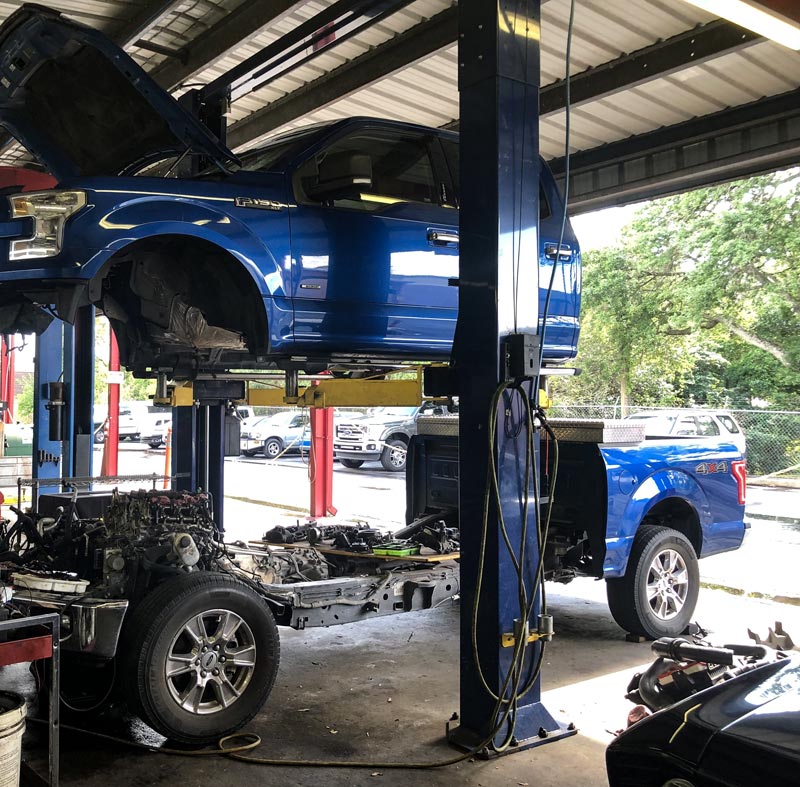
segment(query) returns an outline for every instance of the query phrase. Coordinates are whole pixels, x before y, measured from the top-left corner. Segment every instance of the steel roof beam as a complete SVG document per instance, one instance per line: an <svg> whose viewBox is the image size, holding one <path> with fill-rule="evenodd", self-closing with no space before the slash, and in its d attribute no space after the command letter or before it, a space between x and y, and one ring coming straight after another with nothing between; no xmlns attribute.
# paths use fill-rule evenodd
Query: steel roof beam
<svg viewBox="0 0 800 787"><path fill-rule="evenodd" d="M179 61L171 60L161 64L151 71L150 75L164 88L172 90L215 63L244 42L260 33L264 28L279 21L297 7L304 4L304 0L248 0L230 13L226 14L224 18L181 50Z"/></svg>
<svg viewBox="0 0 800 787"><path fill-rule="evenodd" d="M224 73L202 89L201 96L203 100L211 99L227 94L233 101L251 93L289 71L312 59L331 47L336 46L405 7L414 0L336 0L333 4L322 10L258 52Z"/></svg>
<svg viewBox="0 0 800 787"><path fill-rule="evenodd" d="M574 75L570 79L571 106L577 106L587 102L609 97L621 91L634 88L730 53L739 51L764 39L755 33L722 20L717 20L707 24ZM540 115L547 115L564 109L566 104L566 82L562 80L542 88L540 95Z"/></svg>
<svg viewBox="0 0 800 787"><path fill-rule="evenodd" d="M159 22L180 5L181 0L153 0L142 4L132 18L125 21L118 31L112 37L115 43L124 48L129 47L159 24Z"/></svg>
<svg viewBox="0 0 800 787"><path fill-rule="evenodd" d="M800 164L800 89L767 98L574 154L570 158L570 211L574 214L679 193L704 186L773 171ZM564 158L549 162L559 184L563 188Z"/></svg>
<svg viewBox="0 0 800 787"><path fill-rule="evenodd" d="M385 43L266 106L228 128L228 145L234 149L269 133L279 127L313 110L321 108L375 82L451 45L456 41L458 29L458 8L453 7L402 33Z"/></svg>
<svg viewBox="0 0 800 787"><path fill-rule="evenodd" d="M571 104L573 108L589 102L609 97L622 91L642 86L656 79L668 77L685 69L743 49L765 39L755 33L723 20L716 20L571 76L570 81ZM540 117L555 113L566 107L566 81L561 80L540 88ZM449 129L458 129L458 121L447 125Z"/></svg>

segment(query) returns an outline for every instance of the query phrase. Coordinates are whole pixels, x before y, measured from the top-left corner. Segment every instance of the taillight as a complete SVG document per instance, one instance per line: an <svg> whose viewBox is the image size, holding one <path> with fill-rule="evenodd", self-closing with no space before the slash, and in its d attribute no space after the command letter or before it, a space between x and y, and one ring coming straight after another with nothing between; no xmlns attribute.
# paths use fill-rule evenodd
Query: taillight
<svg viewBox="0 0 800 787"><path fill-rule="evenodd" d="M731 462L731 473L737 481L738 499L739 504L744 505L746 501L746 480L747 476L746 469L746 460L738 460Z"/></svg>

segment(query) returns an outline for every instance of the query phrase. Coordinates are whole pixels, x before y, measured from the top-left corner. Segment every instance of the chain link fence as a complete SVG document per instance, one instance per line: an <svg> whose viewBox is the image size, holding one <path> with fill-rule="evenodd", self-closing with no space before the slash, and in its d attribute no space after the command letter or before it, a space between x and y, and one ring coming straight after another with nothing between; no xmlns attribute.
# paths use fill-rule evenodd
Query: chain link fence
<svg viewBox="0 0 800 787"><path fill-rule="evenodd" d="M722 409L718 411L732 413L745 434L747 445L748 474L752 477L769 475L778 478L792 478L800 481L800 412L751 409ZM551 407L549 413L552 417L571 418L592 418L617 419L622 417L621 407L613 405L560 405ZM631 407L631 413L666 408ZM680 408L668 408L674 412Z"/></svg>

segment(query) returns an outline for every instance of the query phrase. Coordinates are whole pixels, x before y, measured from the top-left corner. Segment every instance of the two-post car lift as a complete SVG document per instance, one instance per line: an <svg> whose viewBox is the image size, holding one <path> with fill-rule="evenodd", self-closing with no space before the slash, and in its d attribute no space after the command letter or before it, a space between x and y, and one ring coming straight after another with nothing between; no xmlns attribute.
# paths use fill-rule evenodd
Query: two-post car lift
<svg viewBox="0 0 800 787"><path fill-rule="evenodd" d="M461 233L458 324L449 394L459 395L460 420L461 638L461 714L450 740L467 749L489 741L496 751L511 751L555 739L570 732L552 718L540 701L542 649L550 631L547 616L540 617L540 499L531 482L538 459L538 436L529 415L538 400L540 359L536 350L540 324L538 267L539 171L538 121L540 0L460 0L459 67L461 150ZM214 496L218 521L222 522L226 408L230 402L248 399L251 404L305 404L312 408L317 436L332 424L329 408L336 405L417 404L422 394L419 380L325 380L300 392L290 375L284 391L245 390L244 381L233 379L200 380L173 388L173 473L182 487L206 487ZM42 478L90 473L92 422L92 361L91 310L87 308L74 328L55 321L37 342L35 475ZM205 88L189 92L183 102L224 138L226 109L231 100L405 4L402 0L339 0L318 16ZM66 382L72 395L59 399L60 393L59 382ZM164 381L159 381L159 396L166 396Z"/></svg>

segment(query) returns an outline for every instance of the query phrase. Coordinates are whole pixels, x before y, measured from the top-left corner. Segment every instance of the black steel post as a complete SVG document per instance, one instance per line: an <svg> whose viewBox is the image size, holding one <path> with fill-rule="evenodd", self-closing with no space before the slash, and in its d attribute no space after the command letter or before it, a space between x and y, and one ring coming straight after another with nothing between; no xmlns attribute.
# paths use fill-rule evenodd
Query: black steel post
<svg viewBox="0 0 800 787"><path fill-rule="evenodd" d="M213 497L212 503L215 522L220 532L224 532L223 510L224 506L224 473L226 404L224 403L211 405L206 408L208 422L207 437L208 474L207 488Z"/></svg>
<svg viewBox="0 0 800 787"><path fill-rule="evenodd" d="M199 485L197 471L197 453L198 449L197 430L197 406L178 406L172 409L172 462L171 473L176 477L173 483L173 489L195 491Z"/></svg>

